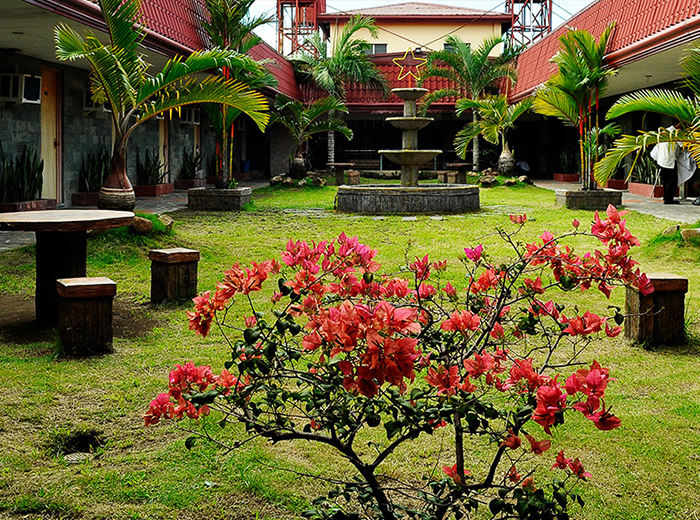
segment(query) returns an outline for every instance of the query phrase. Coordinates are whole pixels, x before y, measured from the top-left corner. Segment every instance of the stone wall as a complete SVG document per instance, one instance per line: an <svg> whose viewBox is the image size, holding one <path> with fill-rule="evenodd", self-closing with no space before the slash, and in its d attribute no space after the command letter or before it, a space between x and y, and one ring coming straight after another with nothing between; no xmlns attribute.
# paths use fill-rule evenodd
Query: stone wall
<svg viewBox="0 0 700 520"><path fill-rule="evenodd" d="M281 124L275 124L268 127L266 132L269 136L270 142L270 177L272 177L289 172L289 158L294 149L294 145L291 137L286 129Z"/></svg>
<svg viewBox="0 0 700 520"><path fill-rule="evenodd" d="M21 152L25 146L40 151L41 143L41 108L40 104L23 103L11 101L0 101L0 142L6 155L13 157ZM29 58L0 50L0 73L18 74L41 75L41 63L37 60L33 60Z"/></svg>

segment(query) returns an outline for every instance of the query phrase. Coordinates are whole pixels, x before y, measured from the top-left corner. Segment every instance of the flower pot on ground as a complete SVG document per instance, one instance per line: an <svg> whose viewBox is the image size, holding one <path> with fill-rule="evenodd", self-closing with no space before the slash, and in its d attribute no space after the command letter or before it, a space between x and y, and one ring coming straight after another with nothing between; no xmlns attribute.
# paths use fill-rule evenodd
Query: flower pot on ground
<svg viewBox="0 0 700 520"><path fill-rule="evenodd" d="M183 157L182 164L179 170L177 179L174 183L175 189L181 190L193 188L206 187L206 181L203 177L203 172L201 169L201 155L199 151L189 151L185 148L183 151Z"/></svg>
<svg viewBox="0 0 700 520"><path fill-rule="evenodd" d="M628 189L628 183L626 180L622 179L609 179L606 184L606 188L619 190L623 190L623 191Z"/></svg>
<svg viewBox="0 0 700 520"><path fill-rule="evenodd" d="M97 206L98 202L100 188L110 171L111 155L103 140L95 152L89 151L81 157L81 166L79 172L79 192L71 194L71 202L73 206Z"/></svg>
<svg viewBox="0 0 700 520"><path fill-rule="evenodd" d="M0 211L4 212L25 211L55 207L56 203L55 199L41 199L44 163L40 158L36 150L25 146L22 152L14 158L8 158L0 143Z"/></svg>
<svg viewBox="0 0 700 520"><path fill-rule="evenodd" d="M663 198L663 186L637 182L628 182L628 189L629 193L646 197L651 198ZM677 197L679 196L679 190L677 189L674 196Z"/></svg>
<svg viewBox="0 0 700 520"><path fill-rule="evenodd" d="M147 149L143 161L137 149L137 163L136 167L137 185L133 187L136 197L156 197L171 193L175 190L173 183L165 182L168 175L163 165L154 152L153 157Z"/></svg>
<svg viewBox="0 0 700 520"><path fill-rule="evenodd" d="M579 174L563 173L553 173L553 180L560 182L575 183L580 182L580 178Z"/></svg>
<svg viewBox="0 0 700 520"><path fill-rule="evenodd" d="M622 192L615 190L603 190L599 189L589 190L569 190L559 189L555 191L556 197L556 204L571 209L601 210L605 210L611 205L617 207L622 206Z"/></svg>

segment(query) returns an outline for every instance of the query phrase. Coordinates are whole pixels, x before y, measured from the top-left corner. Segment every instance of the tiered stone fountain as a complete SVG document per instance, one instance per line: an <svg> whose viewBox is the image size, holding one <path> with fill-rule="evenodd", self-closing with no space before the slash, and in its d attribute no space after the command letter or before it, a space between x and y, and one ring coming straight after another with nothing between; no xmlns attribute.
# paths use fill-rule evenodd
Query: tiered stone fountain
<svg viewBox="0 0 700 520"><path fill-rule="evenodd" d="M385 119L393 126L403 131L402 150L380 150L379 153L397 164L401 165L401 185L373 185L339 186L338 191L337 207L338 211L369 214L414 214L437 213L461 213L479 210L479 187L470 185L435 184L419 186L418 181L419 166L430 161L443 152L439 150L419 150L417 144L417 132L434 120L430 118L417 116L417 101L428 92L426 88L394 88L392 92L404 101L404 115L400 117L392 117Z"/></svg>

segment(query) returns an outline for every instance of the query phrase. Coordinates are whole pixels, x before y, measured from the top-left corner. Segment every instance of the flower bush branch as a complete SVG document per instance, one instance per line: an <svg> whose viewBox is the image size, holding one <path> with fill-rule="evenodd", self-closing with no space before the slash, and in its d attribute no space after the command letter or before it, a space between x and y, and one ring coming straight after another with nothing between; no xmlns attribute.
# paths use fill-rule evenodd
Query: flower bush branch
<svg viewBox="0 0 700 520"><path fill-rule="evenodd" d="M206 337L215 323L231 348L231 356L217 375L207 366L177 365L170 375L168 392L155 397L143 419L150 426L165 418L179 423L186 419L209 423L243 422L249 436L260 436L274 442L311 441L334 451L352 465L356 473L314 502L306 515L315 518L347 517L440 519L467 515L479 507L487 507L495 518L567 518L573 502L583 503L577 492L577 483L590 477L579 458L566 457L563 450L549 460L553 430L562 426L568 414L580 413L601 432L621 426L605 398L611 372L596 361L582 363L582 352L592 339L603 333L615 338L622 330L619 310L608 316L574 310L554 301L564 291L598 290L608 297L615 286L633 285L645 294L654 289L628 254L639 242L627 229L623 214L610 205L605 215L596 215L589 234L574 220L571 231L557 237L546 231L536 241L522 245L514 239L527 225L526 215L511 216L510 228L497 231L514 253L513 262L492 261L484 245L466 246L461 262L466 272L464 289L442 281L447 261L431 261L427 255L409 262L403 275L380 275L375 250L346 235L316 244L290 240L280 259L229 268L213 295L209 290L194 299L195 309L188 314L191 330ZM438 453L432 467L442 467L442 473L411 467L411 483L385 474L383 467L400 446L440 431L453 439L447 453ZM251 311L241 330L228 327L226 311L238 297L247 298ZM581 233L596 237L601 247L580 256L564 241ZM263 290L275 274L270 313L258 310L249 294ZM484 467L468 465L476 438L490 462ZM553 479L544 481L536 466L552 467ZM213 439L217 428L205 428L197 435ZM366 450L368 439L376 449Z"/></svg>

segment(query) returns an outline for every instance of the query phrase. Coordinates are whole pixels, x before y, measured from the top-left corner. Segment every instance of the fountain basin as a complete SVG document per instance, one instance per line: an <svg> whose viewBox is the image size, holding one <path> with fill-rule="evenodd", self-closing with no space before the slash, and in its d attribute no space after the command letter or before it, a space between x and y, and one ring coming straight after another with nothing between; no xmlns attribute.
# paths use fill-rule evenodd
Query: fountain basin
<svg viewBox="0 0 700 520"><path fill-rule="evenodd" d="M440 150L379 150L378 152L394 163L404 166L416 166L424 164L432 160L443 151Z"/></svg>
<svg viewBox="0 0 700 520"><path fill-rule="evenodd" d="M366 214L451 214L480 211L479 193L479 187L472 185L444 185L437 184L413 187L403 187L398 185L376 184L349 186L343 185L338 188L337 201L337 210L343 212Z"/></svg>
<svg viewBox="0 0 700 520"><path fill-rule="evenodd" d="M425 127L435 119L427 117L390 117L385 119L389 123L396 128L402 130L419 130Z"/></svg>
<svg viewBox="0 0 700 520"><path fill-rule="evenodd" d="M390 91L401 99L405 101L415 101L423 97L429 90L424 88L418 87L409 87L405 88L395 88Z"/></svg>

